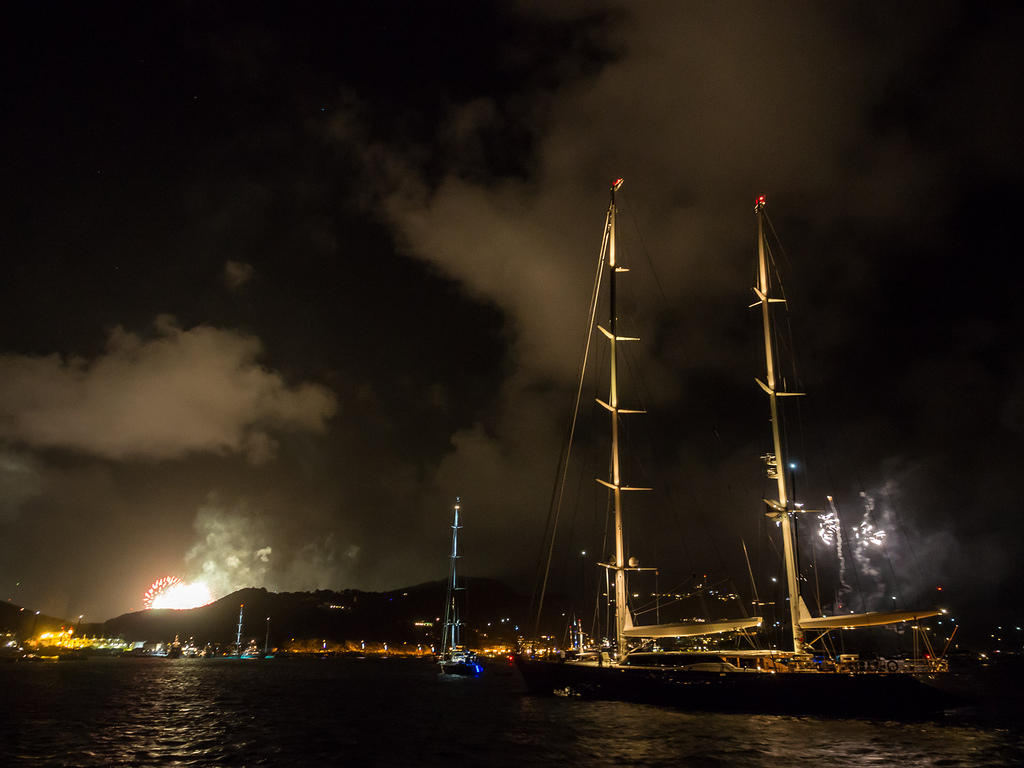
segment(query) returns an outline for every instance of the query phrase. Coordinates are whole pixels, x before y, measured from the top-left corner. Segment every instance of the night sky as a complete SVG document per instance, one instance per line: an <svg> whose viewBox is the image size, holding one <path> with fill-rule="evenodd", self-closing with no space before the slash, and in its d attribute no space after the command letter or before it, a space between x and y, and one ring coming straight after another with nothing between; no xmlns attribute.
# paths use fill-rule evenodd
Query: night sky
<svg viewBox="0 0 1024 768"><path fill-rule="evenodd" d="M1021 611L1024 388L1017 211L1022 190L1022 12L1010 3L732 3L258 3L184 2L148 6L15 3L5 17L0 246L0 574L6 599L53 614L101 619L139 608L145 587L165 574L208 581L218 597L237 587L389 589L445 576L451 502L464 498L466 571L530 589L579 359L610 180L625 176L621 207L625 327L641 336L624 389L656 415L629 431L635 476L665 491L636 504L629 552L665 569L663 586L707 572L747 589L741 537L763 577L778 562L762 517L768 406L753 380L762 371L758 313L749 309L755 262L754 196L764 194L782 247L774 250L787 295L798 385L810 394L787 414L798 495L812 509L833 493L849 530L867 520L888 531L884 549L853 553L866 608L941 604L970 617ZM594 548L587 527L603 515L603 496L590 486L608 458L584 437L558 549ZM828 558L810 518L802 525L802 562ZM571 592L585 580L578 564L555 570L559 587Z"/></svg>

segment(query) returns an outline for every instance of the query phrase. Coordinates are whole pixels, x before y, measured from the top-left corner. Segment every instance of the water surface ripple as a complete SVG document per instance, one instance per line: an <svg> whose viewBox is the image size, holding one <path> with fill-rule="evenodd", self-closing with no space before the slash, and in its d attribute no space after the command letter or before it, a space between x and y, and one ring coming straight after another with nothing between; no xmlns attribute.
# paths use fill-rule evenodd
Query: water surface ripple
<svg viewBox="0 0 1024 768"><path fill-rule="evenodd" d="M1024 729L984 718L956 717L916 723L685 712L641 705L528 695L514 669L497 664L478 681L439 677L432 663L397 659L233 661L224 660L108 659L44 664L14 663L0 666L0 766L320 766L347 765L642 766L892 766L1024 766Z"/></svg>

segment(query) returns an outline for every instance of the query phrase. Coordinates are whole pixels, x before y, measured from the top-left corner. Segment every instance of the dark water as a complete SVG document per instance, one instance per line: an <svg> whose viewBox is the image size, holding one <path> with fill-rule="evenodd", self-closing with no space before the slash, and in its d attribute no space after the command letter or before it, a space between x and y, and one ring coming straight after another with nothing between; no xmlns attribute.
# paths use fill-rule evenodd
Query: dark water
<svg viewBox="0 0 1024 768"><path fill-rule="evenodd" d="M362 766L366 765L543 766L819 766L1024 766L1024 731L1012 719L963 716L919 723L691 713L639 705L529 696L512 667L491 667L480 680L440 678L429 662L396 659L235 661L139 659L114 659L53 663L13 663L0 665L0 765L135 766Z"/></svg>

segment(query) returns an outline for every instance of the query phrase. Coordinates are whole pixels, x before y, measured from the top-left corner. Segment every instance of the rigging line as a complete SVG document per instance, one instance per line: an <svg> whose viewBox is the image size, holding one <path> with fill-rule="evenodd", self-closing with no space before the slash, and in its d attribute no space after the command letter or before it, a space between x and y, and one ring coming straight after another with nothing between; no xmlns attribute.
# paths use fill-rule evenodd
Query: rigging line
<svg viewBox="0 0 1024 768"><path fill-rule="evenodd" d="M825 633L822 643L826 650L831 652L831 655L834 659L837 655L837 651L831 631Z"/></svg>
<svg viewBox="0 0 1024 768"><path fill-rule="evenodd" d="M649 613L659 611L659 604L652 602L639 607L635 607L632 611L634 618L638 618ZM680 601L674 600L661 605L661 607L669 607L673 604ZM656 623L660 623L660 620L656 620Z"/></svg>
<svg viewBox="0 0 1024 768"><path fill-rule="evenodd" d="M756 583L751 565L747 547L744 540L741 537L741 542L747 566L754 598L755 604L760 602L757 589Z"/></svg>
<svg viewBox="0 0 1024 768"><path fill-rule="evenodd" d="M826 479L830 485L835 485L833 468L827 442L815 428L813 440L820 447L814 452L808 451L807 421L803 416L803 409L815 410L815 400L809 397L805 407L804 398L797 398L795 405L796 438L801 447L803 475L805 479L809 476L812 463L811 457L820 457ZM788 360L797 390L808 392L810 387L805 386L797 362L795 336L793 328L795 315L787 301L785 307L785 336L777 332L780 351L783 347L789 352ZM785 297L785 291L778 265L769 247L768 251L780 293ZM787 254L769 219L769 226L788 268L792 268ZM812 557L815 563L816 598L820 607L820 584L816 562L816 553L813 549L812 540ZM818 422L815 418L810 422L816 427ZM787 435L787 451L790 441Z"/></svg>
<svg viewBox="0 0 1024 768"><path fill-rule="evenodd" d="M605 578L605 606L604 627L606 636L610 636L612 633L611 610L611 582L610 569L603 569Z"/></svg>
<svg viewBox="0 0 1024 768"><path fill-rule="evenodd" d="M716 591L728 597L736 593L735 586L727 576L712 582L707 582L704 587L674 598L667 602L660 602L658 597L659 593L656 585L655 590L655 597L643 603L634 609L634 613L638 614L656 611L660 605L666 607L704 593L710 594ZM677 594L676 590L671 590L665 594ZM657 586L658 571L656 569L655 574ZM723 590L723 585L729 589Z"/></svg>
<svg viewBox="0 0 1024 768"><path fill-rule="evenodd" d="M580 506L581 495L580 491L584 483L584 478L581 472L577 477L577 484L575 492L573 496L572 514L568 526L569 538L571 543L573 534L576 529L575 525ZM556 562L555 570L553 579L556 584L561 580L565 583L567 563L564 559ZM585 582L584 580L583 589L584 605L585 603Z"/></svg>
<svg viewBox="0 0 1024 768"><path fill-rule="evenodd" d="M780 362L781 353L784 349L788 354L788 362L796 388L803 391L802 382L796 357L796 348L792 326L792 312L786 296L785 287L779 267L770 244L766 241L765 249L774 277L774 285L778 290L783 300L783 305L785 324L785 336L779 331L777 322L772 324L777 345L776 363L782 372L783 368ZM793 269L769 219L769 225L789 268Z"/></svg>
<svg viewBox="0 0 1024 768"><path fill-rule="evenodd" d="M821 596L819 570L817 566L815 540L811 536L812 570L814 571L815 585L815 598L818 615L823 615Z"/></svg>
<svg viewBox="0 0 1024 768"><path fill-rule="evenodd" d="M775 576L773 577L775 585L775 589L771 593L774 605L773 610L773 619L784 605L780 598L780 591L783 587L785 576L784 570L785 566L783 555L780 551L770 527L766 516L762 515L763 533L763 538L767 540L770 547L777 559L774 569ZM769 562L766 567L771 568L771 564ZM782 580L778 579L782 575Z"/></svg>
<svg viewBox="0 0 1024 768"><path fill-rule="evenodd" d="M880 545L893 579L893 590L897 598L897 603L902 603L901 592L899 586L900 580L892 564L891 558L888 553L888 548L884 540ZM885 485L882 485L881 492L886 501L890 510L893 509L891 498L886 490Z"/></svg>
<svg viewBox="0 0 1024 768"><path fill-rule="evenodd" d="M574 500L571 518L569 524L570 536L576 529L576 522L582 502L582 490L584 486L584 475L582 472L577 475L577 483L575 491L573 495ZM580 595L582 598L582 603L585 607L587 601L586 584L586 577L584 572ZM591 445L591 458L596 452L596 446ZM586 549L590 549L589 543L584 538L584 545ZM591 461L586 464L591 467L594 461Z"/></svg>
<svg viewBox="0 0 1024 768"><path fill-rule="evenodd" d="M637 381L641 393L639 406L645 407L652 398L644 376L639 366L634 364L633 355L631 351L627 349L624 355L627 370ZM677 503L680 496L675 490L675 486L671 479L666 475L662 480L661 484L664 489L664 495L669 502L669 515L678 530L683 529ZM697 513L692 516L702 529L704 536L710 541L716 555L718 567L724 569L725 560L717 539L711 532L711 528L705 515ZM679 541L687 561L694 562L687 544L687 539L684 535ZM693 493L687 495L692 507L698 510L706 508ZM648 476L647 472L638 456L632 456L639 465L643 476Z"/></svg>
<svg viewBox="0 0 1024 768"><path fill-rule="evenodd" d="M757 636L753 632L749 632L745 629L739 631L740 637L746 640L747 644L754 650L759 650L757 639Z"/></svg>
<svg viewBox="0 0 1024 768"><path fill-rule="evenodd" d="M768 224L772 237L777 245L788 268L792 270L792 264L784 247L781 240L776 231L767 211L763 211L764 217ZM779 287L782 294L782 298L785 298L785 291L779 279ZM772 264L778 277L778 270L773 257Z"/></svg>
<svg viewBox="0 0 1024 768"><path fill-rule="evenodd" d="M912 544L912 539L908 536L897 506L891 503L890 497L890 510L907 548L910 553L914 568L921 583L924 583L924 575ZM883 484L882 493L888 497L890 496Z"/></svg>
<svg viewBox="0 0 1024 768"><path fill-rule="evenodd" d="M607 215L592 291L585 343L572 413L568 430L566 447L560 473L556 470L556 480L549 505L548 525L545 530L546 535L550 530L550 541L537 603L537 609L534 635L539 630L540 618L543 606L554 548L558 521L579 410L579 406L592 340L597 307L610 234L611 208Z"/></svg>
<svg viewBox="0 0 1024 768"><path fill-rule="evenodd" d="M666 310L670 308L669 302L639 226L638 217L630 215L637 237L662 301ZM654 402L642 371L638 365L634 366L633 354L626 348L624 356L628 371L635 378L641 390L640 407L646 407L648 403ZM704 534L711 542L717 558L719 568L724 568L725 561L718 540L713 535L709 535L710 527L706 518L702 515L697 515L699 523L704 530ZM671 516L677 527L681 529L679 513L675 506L675 495L670 481L666 479L661 482L665 489L665 495L670 502ZM692 560L685 538L682 539L683 552L688 561ZM691 493L690 499L699 510L704 508ZM642 473L646 474L640 458L636 455L635 459L639 465Z"/></svg>
<svg viewBox="0 0 1024 768"><path fill-rule="evenodd" d="M594 608L590 629L591 638L598 638L601 626L601 617L600 613L602 592L601 579L597 577L593 584ZM594 522L605 517L603 513L598 511L597 505L594 501L594 495L597 487L596 483L591 483L592 490L589 505L594 514ZM607 537L607 530L608 520L603 519L603 534L604 540L593 550L601 554L601 560L603 558ZM593 460L597 452L597 446L591 444L591 460L588 465L594 466ZM581 471L580 478L582 487L583 475ZM598 530L595 525L590 531ZM601 569L606 577L607 570ZM584 590L586 586L586 580L584 576Z"/></svg>
<svg viewBox="0 0 1024 768"><path fill-rule="evenodd" d="M795 419L790 419L788 409L782 408L779 412L787 457L791 458L793 454L791 448L795 441L800 444L802 452L800 464L805 482L808 475L808 462L807 443L802 414L801 398L797 398L795 409ZM791 312L789 304L787 300L783 303L785 324L784 328L785 337L777 322L771 325L777 342L777 357L776 362L780 371L785 370L781 364L781 357L784 351L793 379L793 384L798 391L806 391L802 384L797 365ZM785 299L785 290L778 264L770 246L766 242L765 246L775 279L775 284L782 298ZM797 543L794 554L797 561L798 579L800 572L799 529L795 515L793 519L794 537ZM769 219L769 226L783 256L788 264L789 260ZM792 490L793 501L797 502L795 477ZM816 588L816 597L820 609L820 588ZM816 554L812 541L812 560L816 561ZM816 586L818 582L816 566L812 565L815 572ZM795 421L795 430L790 428L790 424ZM786 471L787 467L780 467L780 471ZM795 437L791 436L792 431L797 433Z"/></svg>
<svg viewBox="0 0 1024 768"><path fill-rule="evenodd" d="M859 570L857 566L857 559L855 551L850 543L847 531L842 524L842 517L838 502L834 502L839 522L839 528L844 542L850 555L850 560L853 570L857 587L857 591L860 598L862 613L867 611L865 596L860 577Z"/></svg>
<svg viewBox="0 0 1024 768"><path fill-rule="evenodd" d="M600 550L603 559L608 555L609 526L611 519L611 502L607 494L604 494L605 511L602 516L604 521L603 536ZM610 619L610 569L602 568L605 585L604 591L605 605L604 628L610 633L611 624ZM594 629L601 630L600 615L600 605L602 593L598 582L596 589ZM592 631L592 637L597 637L597 631Z"/></svg>
<svg viewBox="0 0 1024 768"><path fill-rule="evenodd" d="M628 373L638 386L639 401L638 406L645 409L653 399L641 366L636 363L633 351L628 346L623 353L623 359ZM661 484L665 491L664 495L669 501L670 516L677 529L682 530L679 513L676 507L677 494L671 481L666 475ZM711 542L716 554L720 568L724 567L724 560L717 540L709 534L709 527L706 519L701 515L695 515L705 535ZM684 556L692 563L692 557L684 536L680 540ZM639 456L634 452L631 457L639 465L642 477L649 476ZM701 508L697 500L691 497L691 501L696 508ZM628 427L627 421L627 436L632 434Z"/></svg>
<svg viewBox="0 0 1024 768"><path fill-rule="evenodd" d="M573 499L572 515L570 519L568 528L571 536L576 529L576 522L581 504L583 495L581 491L584 486L585 477L583 472L577 473L577 482L575 492L572 497ZM589 446L590 455L584 466L593 466L597 463L593 460L597 451L597 446L592 443ZM600 386L598 382L595 382L590 398L593 400L599 395Z"/></svg>
<svg viewBox="0 0 1024 768"><path fill-rule="evenodd" d="M595 594L594 611L591 623L590 634L592 641L599 636L600 606L601 592L598 580L598 585L595 589Z"/></svg>
<svg viewBox="0 0 1024 768"><path fill-rule="evenodd" d="M904 543L911 555L911 558L918 576L919 581L924 582L924 574L912 544L911 537L909 537L901 517L894 508L894 517L904 541Z"/></svg>
<svg viewBox="0 0 1024 768"><path fill-rule="evenodd" d="M883 540L879 545L887 564L893 581L893 590L896 594L897 599L896 602L901 603L899 585L899 579L893 565L888 553L888 548ZM880 491L889 503L891 509L891 502L883 484ZM870 514L876 527L879 520L872 510Z"/></svg>
<svg viewBox="0 0 1024 768"><path fill-rule="evenodd" d="M647 247L640 228L638 217L633 215L631 210L628 207L625 212L632 222L642 251L649 266L656 286L667 309L669 305L666 292L664 290L650 255L650 251ZM623 196L628 204L631 202L625 194Z"/></svg>
<svg viewBox="0 0 1024 768"><path fill-rule="evenodd" d="M659 581L660 572L656 569L655 574L655 584L656 606L656 623L660 623L661 599Z"/></svg>
<svg viewBox="0 0 1024 768"><path fill-rule="evenodd" d="M779 337L779 341L784 343L789 352L789 361L797 387L802 391L807 391L799 371L796 357L793 327L794 315L787 301L785 305L786 338ZM804 403L799 398L796 404L796 424L799 442L803 451L804 477L808 475L809 458L812 454L807 449L806 421L803 417ZM825 475L829 483L834 485L834 473L827 442L818 433L816 441L822 448L813 455L822 457ZM789 258L770 219L768 220L769 227L788 268L792 268ZM785 298L785 292L778 264L772 254L772 267L777 280L780 292ZM862 606L865 610L864 594L859 582L859 574L856 569L856 557L851 557L858 582L858 592L861 596ZM813 410L814 402L812 398L806 405ZM815 566L816 585L818 582L818 574ZM849 543L844 530L843 537ZM818 597L820 609L820 593ZM890 571L892 566L890 561Z"/></svg>
<svg viewBox="0 0 1024 768"><path fill-rule="evenodd" d="M748 612L740 594L738 587L731 577L727 577L725 580L729 587L729 592L725 595L730 601L735 600L739 605L743 618L748 618L749 616Z"/></svg>
<svg viewBox="0 0 1024 768"><path fill-rule="evenodd" d="M691 574L690 576L685 578L666 590L666 594L670 593L674 594L686 592L688 584L694 580L696 576L695 574ZM693 596L688 592L681 597L686 598Z"/></svg>

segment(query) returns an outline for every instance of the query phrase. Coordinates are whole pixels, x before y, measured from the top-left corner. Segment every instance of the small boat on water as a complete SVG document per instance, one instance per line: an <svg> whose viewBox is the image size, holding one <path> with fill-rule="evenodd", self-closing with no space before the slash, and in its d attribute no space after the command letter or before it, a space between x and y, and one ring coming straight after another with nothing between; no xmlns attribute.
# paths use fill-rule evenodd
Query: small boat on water
<svg viewBox="0 0 1024 768"><path fill-rule="evenodd" d="M173 643L170 644L165 653L166 658L181 658L183 654L183 647L177 634L176 633Z"/></svg>
<svg viewBox="0 0 1024 768"><path fill-rule="evenodd" d="M242 640L242 635L244 623L244 603L240 603L239 612L236 628L236 640L232 647L233 651L217 658L224 659L239 659L248 660L261 658L255 640L251 640L243 649Z"/></svg>
<svg viewBox="0 0 1024 768"><path fill-rule="evenodd" d="M460 556L458 552L458 533L461 527L459 520L460 500L458 497L454 506L454 515L449 577L446 594L441 650L438 657L441 674L471 677L478 677L484 669L477 658L476 653L470 650L463 644L460 593L466 590L458 585L457 563Z"/></svg>
<svg viewBox="0 0 1024 768"><path fill-rule="evenodd" d="M620 406L617 372L618 345L639 340L620 333L616 311L616 278L629 270L616 262L616 195L623 182L618 178L612 185L590 314L592 331L602 277L608 287L609 327L596 326L608 341L609 383L607 400L596 400L610 416L610 451L607 477L596 481L607 488L614 545L607 561L599 564L615 579L607 598L612 616L607 643L553 656L527 651L517 655L516 662L530 691L537 693L565 692L573 695L670 705L699 710L869 716L923 716L959 704L941 688L948 663L928 645L927 635L920 633L926 651L917 657L866 665L853 655L831 653L820 642L833 630L908 622L913 623L941 612L935 610L871 612L812 617L800 594L796 550L795 518L805 510L794 501L787 486L777 399L802 394L788 391L776 376L776 353L772 343L773 308L784 302L769 282L763 196L756 200L758 268L754 307L760 307L764 327L765 374L755 381L769 398L773 451L763 457L768 478L775 481L776 497L764 499L766 517L775 522L781 536L792 647L786 650L757 647L757 632L765 622L758 616L636 625L628 603L627 574L642 570L636 560L625 553L623 496L652 489L631 485L622 478L619 442L620 420L645 411ZM717 646L692 642L679 650L664 650L659 641L685 642L714 636L742 637L751 648L724 650ZM543 607L543 586L538 603L538 618Z"/></svg>

